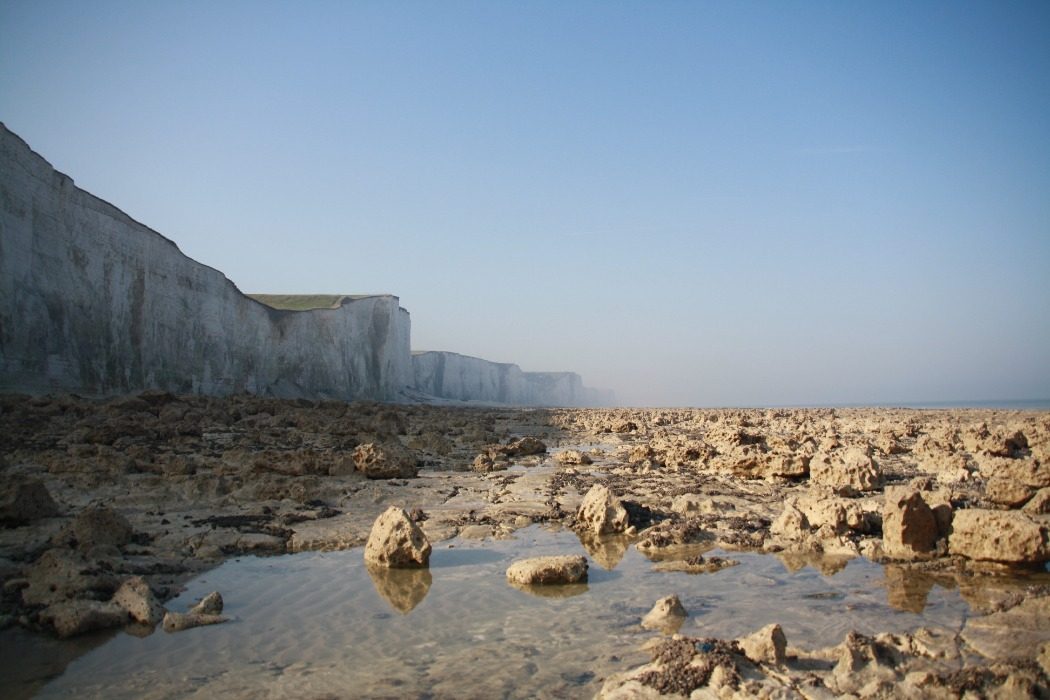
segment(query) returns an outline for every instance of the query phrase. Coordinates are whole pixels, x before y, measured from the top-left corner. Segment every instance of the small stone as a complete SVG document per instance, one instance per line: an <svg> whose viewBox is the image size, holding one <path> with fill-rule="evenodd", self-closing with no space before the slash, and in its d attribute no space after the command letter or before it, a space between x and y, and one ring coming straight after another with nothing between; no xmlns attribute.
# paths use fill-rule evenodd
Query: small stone
<svg viewBox="0 0 1050 700"><path fill-rule="evenodd" d="M108 545L119 548L127 543L130 539L133 531L130 522L122 515L107 507L93 507L82 510L70 526L70 533L75 541L77 550L86 551L97 545Z"/></svg>
<svg viewBox="0 0 1050 700"><path fill-rule="evenodd" d="M554 454L554 461L560 465L588 465L592 463L591 457L587 454L578 450L573 449L569 449L558 452Z"/></svg>
<svg viewBox="0 0 1050 700"><path fill-rule="evenodd" d="M189 611L192 614L217 615L222 613L224 606L224 602L222 596L218 591L214 591L206 596Z"/></svg>
<svg viewBox="0 0 1050 700"><path fill-rule="evenodd" d="M122 608L135 620L144 624L155 625L161 622L165 613L163 606L152 590L147 581L141 575L126 580L116 592L110 602Z"/></svg>
<svg viewBox="0 0 1050 700"><path fill-rule="evenodd" d="M169 633L181 631L195 627L204 626L222 623L230 620L231 618L225 616L212 614L188 613L179 613L167 612L163 618L162 627L165 632Z"/></svg>
<svg viewBox="0 0 1050 700"><path fill-rule="evenodd" d="M577 555L567 555L530 558L513 563L506 571L506 576L509 582L520 584L555 584L578 583L586 580L588 565L585 557Z"/></svg>
<svg viewBox="0 0 1050 700"><path fill-rule="evenodd" d="M428 566L432 547L424 533L402 508L391 506L375 520L366 544L364 556L366 563L395 568L420 568Z"/></svg>
<svg viewBox="0 0 1050 700"><path fill-rule="evenodd" d="M1016 508L1022 506L1032 498L1036 490L1013 478L994 476L988 480L986 488L986 497L995 503L1010 508Z"/></svg>
<svg viewBox="0 0 1050 700"><path fill-rule="evenodd" d="M678 631L685 619L689 616L677 595L672 594L658 600L652 609L642 618L641 624L645 629L657 630L667 634L673 634Z"/></svg>
<svg viewBox="0 0 1050 700"><path fill-rule="evenodd" d="M1025 512L1032 514L1046 514L1050 513L1050 488L1043 488L1036 492L1032 499L1027 502L1022 509Z"/></svg>
<svg viewBox="0 0 1050 700"><path fill-rule="evenodd" d="M784 664L787 644L786 637L780 625L773 623L752 634L737 640L740 647L748 658L754 662L775 665Z"/></svg>

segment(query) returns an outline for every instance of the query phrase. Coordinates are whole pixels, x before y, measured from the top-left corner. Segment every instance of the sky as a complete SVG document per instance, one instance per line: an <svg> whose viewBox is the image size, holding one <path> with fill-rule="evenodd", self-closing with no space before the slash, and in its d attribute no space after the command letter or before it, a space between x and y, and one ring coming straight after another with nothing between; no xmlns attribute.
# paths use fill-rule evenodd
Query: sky
<svg viewBox="0 0 1050 700"><path fill-rule="evenodd" d="M245 293L392 293L411 314L413 350L449 350L537 371L578 371L586 385L615 390L620 404L639 406L770 406L1050 398L1050 4L1041 0L992 2L556 1L112 1L0 0L0 120L76 184L174 241L187 256L221 271Z"/></svg>

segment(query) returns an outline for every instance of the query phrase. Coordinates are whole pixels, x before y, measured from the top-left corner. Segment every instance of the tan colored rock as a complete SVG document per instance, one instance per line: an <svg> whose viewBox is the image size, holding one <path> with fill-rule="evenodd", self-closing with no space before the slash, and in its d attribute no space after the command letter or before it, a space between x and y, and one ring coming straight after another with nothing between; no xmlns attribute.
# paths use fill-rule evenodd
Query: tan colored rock
<svg viewBox="0 0 1050 700"><path fill-rule="evenodd" d="M1017 511L1001 511L978 509L965 509L954 512L952 533L949 539L950 554L964 556L973 560L1009 563L1038 563L1050 560L1050 550L1047 545L1047 530L1024 513Z"/></svg>
<svg viewBox="0 0 1050 700"><path fill-rule="evenodd" d="M812 458L809 464L810 479L813 484L829 486L839 494L851 496L864 492L877 490L883 486L883 476L878 464L870 457L870 448L866 449L854 447L843 451L835 451L831 453L819 453Z"/></svg>
<svg viewBox="0 0 1050 700"><path fill-rule="evenodd" d="M125 610L131 618L141 623L155 625L162 621L165 613L163 606L145 579L139 575L124 581L114 595L110 602Z"/></svg>
<svg viewBox="0 0 1050 700"><path fill-rule="evenodd" d="M60 638L68 638L100 630L110 629L124 625L128 619L128 613L120 606L112 603L92 600L72 600L55 603L42 610L39 617L41 622L53 628Z"/></svg>
<svg viewBox="0 0 1050 700"><path fill-rule="evenodd" d="M933 511L927 504L919 491L906 487L894 487L886 489L883 513L883 546L885 557L908 561L932 557L939 534L937 519Z"/></svg>
<svg viewBox="0 0 1050 700"><path fill-rule="evenodd" d="M587 465L592 463L591 457L587 454L578 450L572 449L563 450L554 454L554 461L560 465Z"/></svg>
<svg viewBox="0 0 1050 700"><path fill-rule="evenodd" d="M982 475L986 478L1006 478L1014 480L1034 489L1038 489L1050 487L1050 462L1045 463L1033 458L1019 458L1015 459L998 456L983 456L976 459Z"/></svg>
<svg viewBox="0 0 1050 700"><path fill-rule="evenodd" d="M130 540L132 533L132 527L127 518L108 507L94 507L85 509L79 513L70 526L70 533L79 551L85 552L98 545L107 545L117 547L123 546Z"/></svg>
<svg viewBox="0 0 1050 700"><path fill-rule="evenodd" d="M216 591L209 594L199 601L194 607L189 610L190 614L213 615L217 615L221 614L224 608L224 600L219 592Z"/></svg>
<svg viewBox="0 0 1050 700"><path fill-rule="evenodd" d="M677 595L672 594L657 601L653 608L642 618L641 624L644 628L663 632L665 634L674 634L680 629L688 614Z"/></svg>
<svg viewBox="0 0 1050 700"><path fill-rule="evenodd" d="M1028 502L1034 494L1036 490L1012 478L994 476L988 480L986 487L986 496L993 502L1011 508L1017 508Z"/></svg>
<svg viewBox="0 0 1050 700"><path fill-rule="evenodd" d="M364 556L366 563L394 568L419 568L428 566L432 547L424 533L402 508L391 506L375 520L366 544Z"/></svg>
<svg viewBox="0 0 1050 700"><path fill-rule="evenodd" d="M22 525L37 519L58 515L58 507L42 481L28 477L12 475L5 475L3 482L0 486L0 526L11 527Z"/></svg>
<svg viewBox="0 0 1050 700"><path fill-rule="evenodd" d="M620 501L607 486L595 483L587 493L576 515L578 527L585 529L596 535L623 533L629 525L627 510Z"/></svg>
<svg viewBox="0 0 1050 700"><path fill-rule="evenodd" d="M797 506L795 502L789 500L781 513L772 523L770 527L770 533L790 540L802 540L808 537L810 533L810 525L806 516Z"/></svg>
<svg viewBox="0 0 1050 700"><path fill-rule="evenodd" d="M737 640L741 649L750 660L756 663L775 665L782 665L785 660L787 643L785 635L780 625L775 623L766 626L756 632Z"/></svg>
<svg viewBox="0 0 1050 700"><path fill-rule="evenodd" d="M181 631L197 627L223 623L232 619L224 615L193 613L181 613L167 612L163 618L162 627L165 632L169 633Z"/></svg>
<svg viewBox="0 0 1050 700"><path fill-rule="evenodd" d="M477 472L485 473L505 470L510 466L508 462L499 457L501 456L490 451L485 451L478 454L475 458L472 464L472 469Z"/></svg>
<svg viewBox="0 0 1050 700"><path fill-rule="evenodd" d="M26 577L28 584L22 591L22 600L27 605L48 605L74 598L88 598L109 597L120 585L119 579L113 574L102 570L88 562L83 556L71 550L62 548L53 548L46 551L34 562L26 567Z"/></svg>
<svg viewBox="0 0 1050 700"><path fill-rule="evenodd" d="M512 583L527 585L542 585L576 583L586 581L588 565L585 557L576 555L563 555L532 558L518 561L512 564L506 571L507 580Z"/></svg>
<svg viewBox="0 0 1050 700"><path fill-rule="evenodd" d="M1038 490L1031 499L1024 506L1022 510L1030 514L1046 514L1050 513L1050 487Z"/></svg>
<svg viewBox="0 0 1050 700"><path fill-rule="evenodd" d="M352 454L352 458L358 470L370 479L377 479L414 478L419 474L415 456L412 452L397 443L392 442L384 444L368 443L357 446Z"/></svg>

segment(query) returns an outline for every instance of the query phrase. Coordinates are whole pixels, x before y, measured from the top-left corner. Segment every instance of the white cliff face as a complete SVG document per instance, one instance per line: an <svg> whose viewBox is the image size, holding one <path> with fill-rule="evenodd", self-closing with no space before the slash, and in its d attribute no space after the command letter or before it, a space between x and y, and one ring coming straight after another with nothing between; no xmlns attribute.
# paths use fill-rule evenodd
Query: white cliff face
<svg viewBox="0 0 1050 700"><path fill-rule="evenodd" d="M413 382L409 315L394 296L384 295L345 300L339 308L297 312L274 310L241 294L224 275L183 255L176 245L107 203L76 187L70 178L56 171L14 134L0 124L0 391L36 393L65 391L102 395L157 389L216 396L244 390L262 395L394 400Z"/></svg>
<svg viewBox="0 0 1050 700"><path fill-rule="evenodd" d="M613 405L614 398L611 392L584 387L580 375L569 372L524 372L516 364L498 363L448 352L427 351L414 353L412 357L416 390L441 398L466 401L476 401L514 405L584 407Z"/></svg>

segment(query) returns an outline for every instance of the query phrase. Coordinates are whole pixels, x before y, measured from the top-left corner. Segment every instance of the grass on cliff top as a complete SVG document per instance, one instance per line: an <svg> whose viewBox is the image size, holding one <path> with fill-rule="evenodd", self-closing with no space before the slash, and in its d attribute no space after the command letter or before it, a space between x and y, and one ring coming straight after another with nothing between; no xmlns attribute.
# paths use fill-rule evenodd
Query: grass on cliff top
<svg viewBox="0 0 1050 700"><path fill-rule="evenodd" d="M302 311L315 309L338 308L341 303L349 295L282 295L260 294L249 294L247 296L275 309Z"/></svg>

